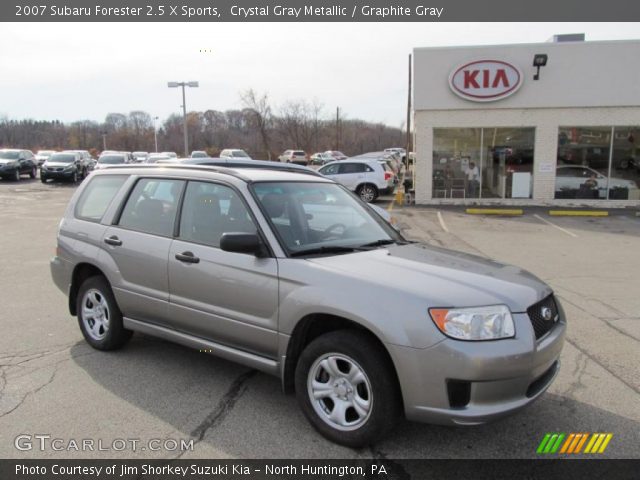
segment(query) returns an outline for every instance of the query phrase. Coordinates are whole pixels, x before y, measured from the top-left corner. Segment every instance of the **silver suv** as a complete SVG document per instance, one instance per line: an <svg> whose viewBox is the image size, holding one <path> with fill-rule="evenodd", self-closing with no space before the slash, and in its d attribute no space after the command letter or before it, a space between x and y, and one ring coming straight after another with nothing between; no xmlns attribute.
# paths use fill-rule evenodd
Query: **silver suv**
<svg viewBox="0 0 640 480"><path fill-rule="evenodd" d="M337 443L357 448L374 442L397 424L402 414L411 420L448 424L481 424L522 408L541 395L556 376L566 328L564 312L548 286L526 271L474 256L407 241L368 206L342 186L321 176L275 170L173 165L112 166L95 172L76 191L59 226L57 255L50 261L54 283L67 295L70 314L76 315L85 340L97 350L121 348L136 330L226 358L279 377L285 392L294 392L305 415L321 434Z"/></svg>

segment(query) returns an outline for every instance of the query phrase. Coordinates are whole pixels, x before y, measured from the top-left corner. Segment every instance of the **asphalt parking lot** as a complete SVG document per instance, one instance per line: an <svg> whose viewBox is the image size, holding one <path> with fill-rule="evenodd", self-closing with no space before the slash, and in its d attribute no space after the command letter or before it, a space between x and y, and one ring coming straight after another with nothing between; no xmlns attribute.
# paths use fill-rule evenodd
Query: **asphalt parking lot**
<svg viewBox="0 0 640 480"><path fill-rule="evenodd" d="M65 296L51 283L48 260L54 254L56 226L75 187L61 183L45 184L24 178L21 182L0 181L0 249L2 256L0 283L0 458L328 458L531 458L546 432L611 432L614 436L602 458L640 458L640 371L638 364L640 348L640 219L631 214L599 218L550 218L541 213L514 218L470 216L459 211L395 206L392 212L411 239L481 255L527 268L552 286L562 301L569 319L568 340L563 351L561 372L549 391L528 409L497 423L475 427L445 427L403 422L386 440L369 449L353 450L331 444L314 432L304 418L293 397L282 395L278 379L196 351L138 334L123 350L109 353L95 351L85 343L74 318L69 316ZM34 449L22 451L14 447L14 439L20 434L43 434L65 440L96 439L111 447L115 439L139 439L139 449L76 452ZM195 440L192 452L143 449L150 439Z"/></svg>

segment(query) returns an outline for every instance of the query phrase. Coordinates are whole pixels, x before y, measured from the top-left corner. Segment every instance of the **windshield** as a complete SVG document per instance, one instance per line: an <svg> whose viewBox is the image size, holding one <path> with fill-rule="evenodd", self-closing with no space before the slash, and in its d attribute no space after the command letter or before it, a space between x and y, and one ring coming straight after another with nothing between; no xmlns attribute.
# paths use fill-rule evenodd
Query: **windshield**
<svg viewBox="0 0 640 480"><path fill-rule="evenodd" d="M305 182L262 182L253 184L252 189L262 210L270 221L281 242L290 255L347 253L394 243L404 243L402 236L370 209L341 186L333 183Z"/></svg>
<svg viewBox="0 0 640 480"><path fill-rule="evenodd" d="M13 160L18 159L19 153L18 151L0 151L0 158L5 159L9 159Z"/></svg>
<svg viewBox="0 0 640 480"><path fill-rule="evenodd" d="M232 152L232 156L235 158L248 158L249 156L244 151L240 150L236 150Z"/></svg>
<svg viewBox="0 0 640 480"><path fill-rule="evenodd" d="M48 158L48 162L55 163L71 163L75 161L76 157L76 156L72 154L68 154L61 153L52 155Z"/></svg>
<svg viewBox="0 0 640 480"><path fill-rule="evenodd" d="M105 164L121 164L125 163L125 157L122 155L103 155L98 159L98 163Z"/></svg>
<svg viewBox="0 0 640 480"><path fill-rule="evenodd" d="M56 151L52 151L42 150L37 152L37 155L42 156L43 156L47 157L52 155Z"/></svg>

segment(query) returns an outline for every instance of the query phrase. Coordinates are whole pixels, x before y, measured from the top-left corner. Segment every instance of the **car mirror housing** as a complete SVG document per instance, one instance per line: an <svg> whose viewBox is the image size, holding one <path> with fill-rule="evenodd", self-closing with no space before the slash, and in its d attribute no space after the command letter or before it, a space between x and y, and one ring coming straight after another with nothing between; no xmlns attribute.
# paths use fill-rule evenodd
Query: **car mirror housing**
<svg viewBox="0 0 640 480"><path fill-rule="evenodd" d="M259 236L254 233L224 233L220 240L220 248L224 251L239 253L252 254L256 255L258 257L266 256L266 250Z"/></svg>

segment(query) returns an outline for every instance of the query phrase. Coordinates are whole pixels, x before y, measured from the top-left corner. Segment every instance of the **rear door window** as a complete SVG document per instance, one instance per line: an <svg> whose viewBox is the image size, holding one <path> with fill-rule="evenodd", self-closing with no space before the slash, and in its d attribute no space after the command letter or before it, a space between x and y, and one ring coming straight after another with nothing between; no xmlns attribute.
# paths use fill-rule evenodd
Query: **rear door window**
<svg viewBox="0 0 640 480"><path fill-rule="evenodd" d="M100 222L109 205L128 177L125 175L102 175L93 177L82 193L75 207L75 218L93 222Z"/></svg>
<svg viewBox="0 0 640 480"><path fill-rule="evenodd" d="M340 163L340 174L362 173L366 171L366 165L361 163Z"/></svg>
<svg viewBox="0 0 640 480"><path fill-rule="evenodd" d="M120 218L119 225L132 230L169 237L173 235L174 226L179 199L185 183L184 181L175 179L140 179L129 196Z"/></svg>

